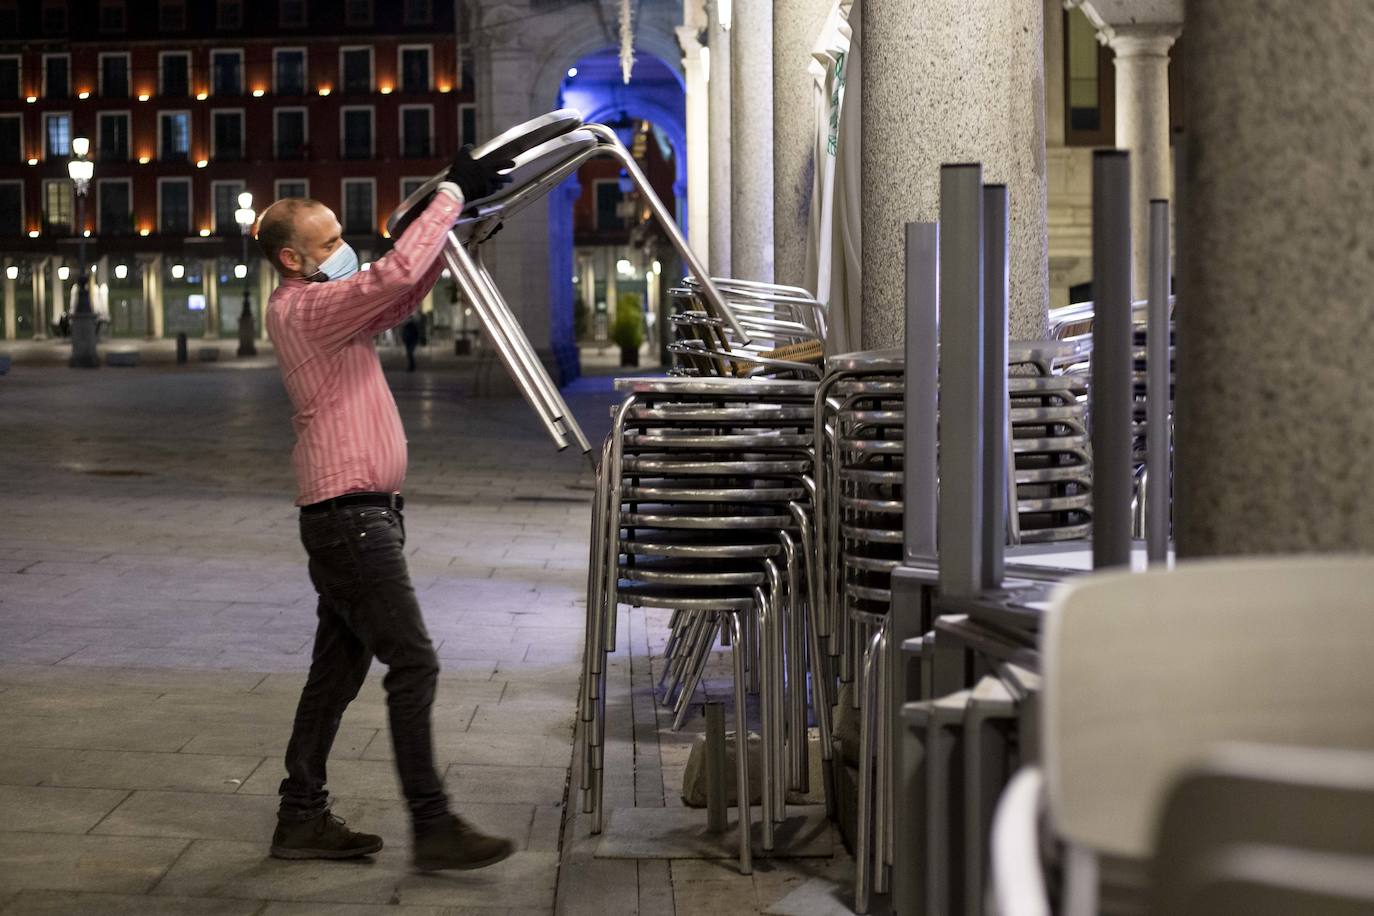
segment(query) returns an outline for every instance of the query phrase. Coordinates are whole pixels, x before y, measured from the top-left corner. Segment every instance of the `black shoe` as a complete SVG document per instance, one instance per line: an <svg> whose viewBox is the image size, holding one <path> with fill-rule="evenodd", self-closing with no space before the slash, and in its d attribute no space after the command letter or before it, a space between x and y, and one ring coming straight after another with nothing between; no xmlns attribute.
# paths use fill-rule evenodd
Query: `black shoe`
<svg viewBox="0 0 1374 916"><path fill-rule="evenodd" d="M490 866L508 858L514 852L514 845L510 840L486 835L478 831L458 816L449 814L431 826L417 830L414 845L413 864L418 871L431 871L445 869L471 870Z"/></svg>
<svg viewBox="0 0 1374 916"><path fill-rule="evenodd" d="M375 854L383 848L382 837L349 830L342 819L327 811L316 818L302 822L279 821L273 837L269 855L283 859L347 859Z"/></svg>

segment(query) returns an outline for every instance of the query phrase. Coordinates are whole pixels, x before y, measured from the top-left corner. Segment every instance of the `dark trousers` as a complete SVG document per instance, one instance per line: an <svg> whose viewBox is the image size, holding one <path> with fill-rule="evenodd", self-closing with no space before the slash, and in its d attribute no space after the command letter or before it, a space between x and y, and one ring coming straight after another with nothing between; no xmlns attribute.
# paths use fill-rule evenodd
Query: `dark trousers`
<svg viewBox="0 0 1374 916"><path fill-rule="evenodd" d="M400 782L416 826L424 825L446 815L449 806L434 762L431 717L439 666L408 573L403 548L406 539L401 511L381 507L352 506L301 514L301 538L309 557L309 573L319 595L318 622L311 668L299 702L286 755L287 778L280 784L280 818L295 821L312 819L328 809L326 761L345 709L358 693L374 656L389 667L383 683L386 691L392 744Z"/></svg>

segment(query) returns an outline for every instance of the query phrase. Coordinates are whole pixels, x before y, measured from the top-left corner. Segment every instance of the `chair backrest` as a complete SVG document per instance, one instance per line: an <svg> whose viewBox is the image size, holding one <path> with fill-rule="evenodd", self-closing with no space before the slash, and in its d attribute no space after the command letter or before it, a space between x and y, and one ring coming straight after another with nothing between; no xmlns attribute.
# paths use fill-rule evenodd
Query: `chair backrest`
<svg viewBox="0 0 1374 916"><path fill-rule="evenodd" d="M1219 746L1173 783L1160 820L1151 867L1151 916L1236 912L1255 915L1272 913L1331 914L1374 912L1374 755L1370 752L1244 744Z"/></svg>
<svg viewBox="0 0 1374 916"><path fill-rule="evenodd" d="M1172 570L1089 575L1060 587L1051 602L1044 634L1044 759L1051 817L1059 834L1072 843L1113 855L1144 858L1150 851L1154 818L1172 777L1212 744L1227 741L1374 749L1374 558L1305 556L1187 562Z"/></svg>

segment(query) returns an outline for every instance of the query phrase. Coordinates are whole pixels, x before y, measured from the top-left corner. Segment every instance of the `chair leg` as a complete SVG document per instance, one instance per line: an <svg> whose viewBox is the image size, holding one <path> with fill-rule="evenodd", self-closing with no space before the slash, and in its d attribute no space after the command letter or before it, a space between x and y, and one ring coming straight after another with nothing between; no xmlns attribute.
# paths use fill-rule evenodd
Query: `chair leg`
<svg viewBox="0 0 1374 916"><path fill-rule="evenodd" d="M670 632L661 657L663 662L657 684L662 689L670 667L669 661L673 658L677 644L682 634L683 625L682 612L678 611L673 611L669 624Z"/></svg>
<svg viewBox="0 0 1374 916"><path fill-rule="evenodd" d="M762 798L762 849L770 852L774 847L775 804L773 786L777 776L772 743L774 711L770 686L775 675L769 643L772 627L772 612L769 599L760 588L754 588L758 620L757 637L750 642L751 654L760 659L762 689L758 692L760 713L762 744L761 762L762 766L761 792Z"/></svg>
<svg viewBox="0 0 1374 916"><path fill-rule="evenodd" d="M875 657L872 669L876 686L876 721L874 731L874 744L876 764L873 843L874 893L886 894L888 890L886 864L891 815L890 809L891 803L889 726L889 689L887 683L888 666L886 654L887 629L885 623L877 628L872 651Z"/></svg>
<svg viewBox="0 0 1374 916"><path fill-rule="evenodd" d="M691 704L691 699L703 677L705 669L709 661L718 628L718 623L715 613L710 613L707 617L698 641L688 662L691 674L677 700L672 731L677 732L681 730Z"/></svg>
<svg viewBox="0 0 1374 916"><path fill-rule="evenodd" d="M870 903L874 853L873 834L874 792L874 754L877 680L875 676L876 646L882 634L874 634L869 650L865 654L858 686L862 696L860 707L860 736L858 806L856 829L855 914L867 914Z"/></svg>
<svg viewBox="0 0 1374 916"><path fill-rule="evenodd" d="M745 651L740 615L736 613L730 613L728 619L732 635L732 655L737 763L736 769L739 847L739 870L742 875L752 874L752 822L750 798L748 739L749 732L746 710L746 674L744 665Z"/></svg>

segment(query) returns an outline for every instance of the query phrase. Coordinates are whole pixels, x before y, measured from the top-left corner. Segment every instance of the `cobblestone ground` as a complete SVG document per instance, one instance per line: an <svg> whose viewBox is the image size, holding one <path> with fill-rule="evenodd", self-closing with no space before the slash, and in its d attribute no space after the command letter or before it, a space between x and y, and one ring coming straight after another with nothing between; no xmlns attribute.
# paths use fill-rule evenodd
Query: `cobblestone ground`
<svg viewBox="0 0 1374 916"><path fill-rule="evenodd" d="M703 914L844 912L835 889L849 867L845 858L757 862L754 878L739 878L730 860L606 860L568 799L583 618L590 470L579 456L555 453L525 405L514 398L470 398L471 375L427 358L416 375L399 371L399 353L384 355L412 450L406 514L411 571L443 668L436 711L436 750L454 805L481 827L516 838L520 853L489 871L435 877L410 874L407 826L391 762L380 665L344 718L329 769L337 813L388 842L378 857L353 863L286 863L266 857L292 711L309 662L315 605L292 508L290 411L270 356L177 368L159 350L138 369L67 370L44 348L24 353L0 383L0 851L0 914L201 914L254 916L544 913ZM627 609L610 686L617 722L607 734L609 806L677 807L682 765L700 717L675 736L652 700L666 618ZM603 436L612 392L601 378L582 380L565 394L594 442ZM776 908L790 894L801 908Z"/></svg>
<svg viewBox="0 0 1374 916"><path fill-rule="evenodd" d="M465 376L441 371L389 372L412 446L406 515L411 569L443 667L436 717L438 755L454 804L482 827L516 838L521 852L498 868L457 878L410 875L407 829L391 762L379 665L344 720L329 769L339 815L387 838L383 853L365 864L279 862L266 857L292 710L309 661L315 605L292 510L290 409L270 358L212 367L74 370L25 366L0 379L0 782L0 907L5 913L276 914L369 912L319 903L393 905L545 912L552 909L582 634L589 471L580 457L555 453L522 402L464 398ZM570 398L590 428L603 420L609 390L592 382Z"/></svg>

